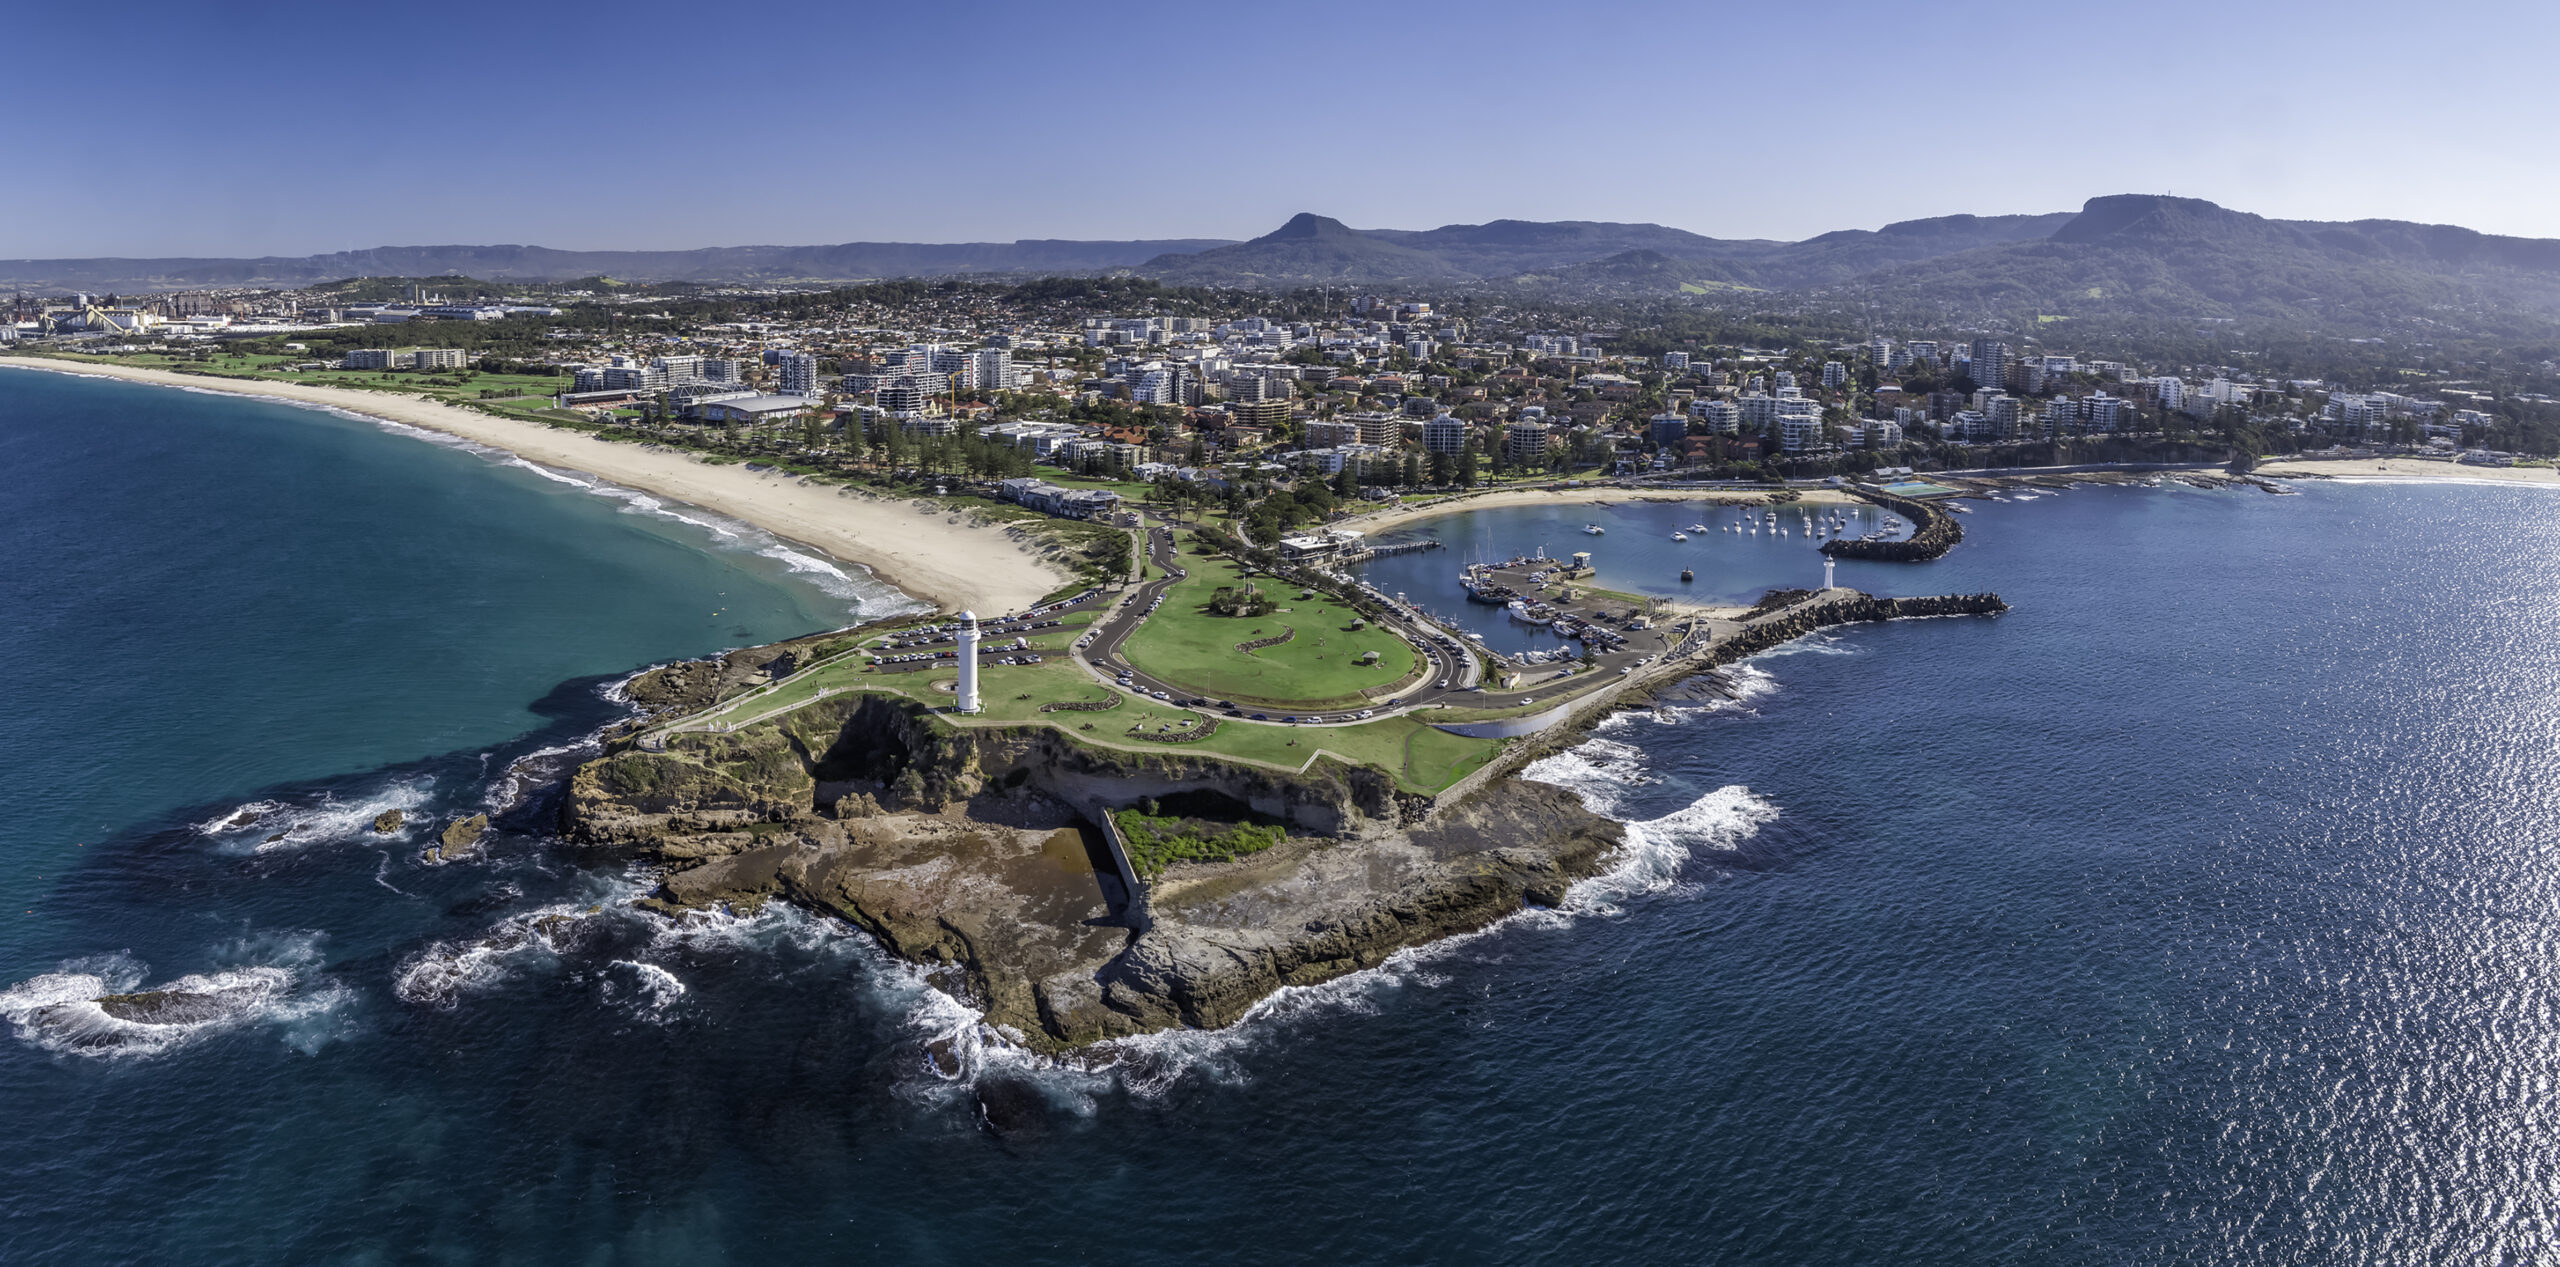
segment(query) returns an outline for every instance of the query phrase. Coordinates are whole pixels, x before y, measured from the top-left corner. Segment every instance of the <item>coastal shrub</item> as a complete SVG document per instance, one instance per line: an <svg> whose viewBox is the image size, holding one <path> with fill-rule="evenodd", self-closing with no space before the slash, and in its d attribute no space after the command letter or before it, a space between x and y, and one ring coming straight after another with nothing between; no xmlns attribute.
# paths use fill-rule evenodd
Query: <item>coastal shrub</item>
<svg viewBox="0 0 2560 1267"><path fill-rule="evenodd" d="M1225 617L1248 618L1266 614L1275 609L1277 603L1256 586L1248 583L1241 586L1221 586L1215 589L1204 605L1209 614Z"/></svg>
<svg viewBox="0 0 2560 1267"><path fill-rule="evenodd" d="M1133 864L1144 877L1152 879L1176 863L1190 861L1230 861L1273 847L1286 838L1285 829L1265 816L1254 816L1258 821L1226 822L1187 816L1151 816L1139 808L1116 811L1113 819L1122 834Z"/></svg>

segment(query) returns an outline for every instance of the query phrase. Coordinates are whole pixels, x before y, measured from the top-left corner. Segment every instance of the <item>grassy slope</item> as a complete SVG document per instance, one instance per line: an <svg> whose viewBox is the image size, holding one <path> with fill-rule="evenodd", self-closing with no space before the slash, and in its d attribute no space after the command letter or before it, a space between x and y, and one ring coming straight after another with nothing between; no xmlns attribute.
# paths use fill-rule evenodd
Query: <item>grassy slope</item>
<svg viewBox="0 0 2560 1267"><path fill-rule="evenodd" d="M1363 692L1389 688L1409 678L1416 668L1415 652L1402 640L1374 625L1353 633L1343 628L1355 617L1346 605L1328 596L1298 602L1294 589L1276 594L1283 606L1267 615L1242 619L1208 615L1204 605L1216 587L1242 583L1232 562L1186 555L1190 576L1169 590L1165 601L1123 648L1130 662L1153 676L1204 695L1291 710L1329 709L1364 704ZM1297 635L1289 642L1248 653L1236 652L1236 644L1278 634L1293 627ZM1378 651L1380 662L1364 667L1356 663L1362 652Z"/></svg>
<svg viewBox="0 0 2560 1267"><path fill-rule="evenodd" d="M1164 747L1169 752L1195 752L1242 758L1293 769L1303 768L1318 749L1389 771L1410 791L1432 792L1479 766L1499 749L1499 743L1446 734L1410 717L1390 717L1354 726L1294 727L1226 722L1207 740ZM984 724L1047 723L1074 737L1124 749L1144 751L1157 746L1130 738L1130 732L1190 728L1200 714L1118 692L1097 682L1062 655L1033 666L985 665L980 676ZM858 662L848 661L802 675L777 692L743 698L715 716L743 722L815 698L821 689L880 691L935 706L948 706L955 672L949 668L889 675L862 671ZM1120 707L1105 711L1041 712L1041 704L1063 701L1097 701L1117 694L1124 698ZM1065 643L1080 630L1034 640L1039 647Z"/></svg>

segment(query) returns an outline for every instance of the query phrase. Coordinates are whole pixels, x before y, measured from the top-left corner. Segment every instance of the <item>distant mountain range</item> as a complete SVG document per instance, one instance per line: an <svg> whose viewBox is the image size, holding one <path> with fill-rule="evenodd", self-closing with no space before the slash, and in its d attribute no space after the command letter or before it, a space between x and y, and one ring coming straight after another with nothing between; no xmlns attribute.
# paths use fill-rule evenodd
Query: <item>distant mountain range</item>
<svg viewBox="0 0 2560 1267"><path fill-rule="evenodd" d="M1422 231L1360 230L1308 213L1253 241L1151 259L1137 271L1169 282L1283 287L1309 284L1485 286L1599 297L1740 291L1821 294L1964 315L2006 318L2131 316L2252 319L2369 329L2435 322L2479 327L2481 317L2521 312L2547 321L2560 314L2560 241L2492 236L2456 227L2373 220L2342 223L2273 220L2200 201L2153 194L2093 198L2076 214L1941 217L1825 234L1798 242L1716 239L1650 224L1495 222Z"/></svg>
<svg viewBox="0 0 2560 1267"><path fill-rule="evenodd" d="M904 277L1128 273L1176 284L1286 288L1313 285L1392 286L1603 298L1692 295L1822 296L2001 318L2117 316L2286 320L2328 326L2411 328L2528 315L2539 332L2560 315L2560 241L2493 236L2457 227L2374 220L2341 223L2274 220L2194 200L2146 194L2093 198L2077 213L1942 217L1827 233L1798 242L1717 239L1654 224L1504 221L1421 230L1360 229L1307 213L1252 241L1199 240L734 247L662 252L565 251L525 246L396 247L296 258L0 260L0 287L137 291L225 285L296 286L351 277L468 276L495 281L558 282L602 275L633 282L842 282Z"/></svg>
<svg viewBox="0 0 2560 1267"><path fill-rule="evenodd" d="M1894 224L1877 231L1843 230L1796 242L1717 239L1653 224L1501 221L1420 231L1351 229L1335 219L1302 213L1268 236L1194 253L1168 253L1141 266L1140 273L1180 283L1297 285L1318 283L1485 282L1530 285L1557 280L1596 280L1656 261L1729 265L1705 270L1707 280L1767 289L1797 288L1844 280L1881 267L1994 245L2044 238L2076 217L2068 213L2030 216L1956 216Z"/></svg>
<svg viewBox="0 0 2560 1267"><path fill-rule="evenodd" d="M965 274L1084 274L1131 267L1169 252L1196 252L1232 244L1223 238L1097 242L1054 240L952 244L852 243L823 246L745 246L672 251L576 251L519 245L386 247L303 257L0 260L0 286L36 290L151 291L244 286L297 287L349 278L467 276L490 281L561 282L603 276L629 282L836 282Z"/></svg>

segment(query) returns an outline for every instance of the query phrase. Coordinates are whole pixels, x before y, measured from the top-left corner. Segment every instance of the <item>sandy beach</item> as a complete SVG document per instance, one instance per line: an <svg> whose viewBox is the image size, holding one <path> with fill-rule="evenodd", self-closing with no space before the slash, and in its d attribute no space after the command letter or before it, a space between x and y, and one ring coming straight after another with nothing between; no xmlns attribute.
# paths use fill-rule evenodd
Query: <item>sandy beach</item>
<svg viewBox="0 0 2560 1267"><path fill-rule="evenodd" d="M1330 526L1351 529L1372 534L1425 519L1453 513L1529 505L1562 505L1608 503L1711 503L1718 500L1759 502L1770 489L1756 488L1656 490L1594 485L1571 488L1499 490L1416 505L1400 505L1349 517ZM1812 505L1855 500L1834 488L1795 487L1800 504Z"/></svg>
<svg viewBox="0 0 2560 1267"><path fill-rule="evenodd" d="M2268 478L2323 476L2344 479L2420 479L2491 483L2560 484L2560 470L2544 467L2497 467L2462 464L2447 460L2403 458L2356 458L2348 459L2272 459L2261 463L2253 473Z"/></svg>
<svg viewBox="0 0 2560 1267"><path fill-rule="evenodd" d="M290 400L331 407L446 434L499 449L540 465L576 472L733 518L869 571L900 590L948 609L993 613L1023 610L1070 581L1072 576L1005 535L1003 529L918 510L912 501L873 498L775 471L705 463L684 452L654 446L603 440L581 432L490 415L410 395L278 382L225 379L114 365L10 359L0 365Z"/></svg>

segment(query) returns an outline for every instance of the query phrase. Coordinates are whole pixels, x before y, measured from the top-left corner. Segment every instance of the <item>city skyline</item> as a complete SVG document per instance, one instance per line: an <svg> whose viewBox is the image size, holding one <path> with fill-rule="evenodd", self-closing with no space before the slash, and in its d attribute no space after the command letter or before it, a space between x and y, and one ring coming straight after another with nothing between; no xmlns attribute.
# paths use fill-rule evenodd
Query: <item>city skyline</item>
<svg viewBox="0 0 2560 1267"><path fill-rule="evenodd" d="M712 23L668 6L553 6L535 14L466 2L429 24L287 4L243 15L146 4L102 63L92 30L62 10L29 14L12 28L30 65L68 68L51 117L0 145L24 189L61 191L0 208L0 255L15 257L304 255L388 245L527 243L566 249L673 249L729 245L1258 236L1306 209L1364 228L1419 228L1502 219L1653 222L1721 238L1794 238L1935 215L2063 212L2104 193L2172 192L2279 219L2412 219L2519 236L2560 237L2560 178L2539 169L2527 64L2560 19L2522 6L2460 2L2417 24L2368 4L2329 9L2314 22L2280 6L2162 6L2134 30L2111 12L1986 3L1929 13L1861 2L1810 20L1757 8L1631 3L1569 13L1518 5L1367 12L1322 5L1274 13L1119 9L1107 15L995 3L968 12L768 6L749 20ZM2343 75L2375 58L2444 70L2443 91Z"/></svg>

